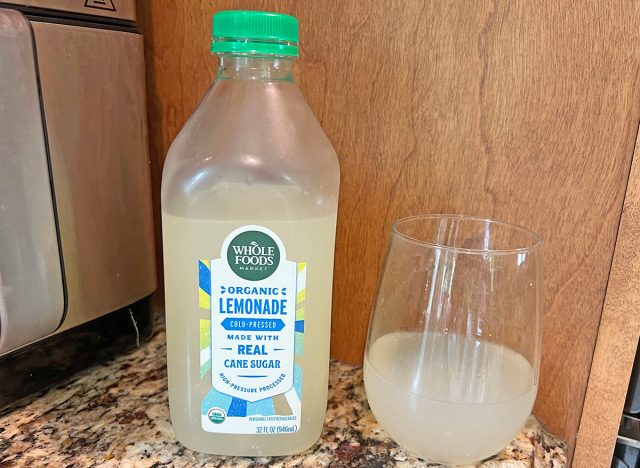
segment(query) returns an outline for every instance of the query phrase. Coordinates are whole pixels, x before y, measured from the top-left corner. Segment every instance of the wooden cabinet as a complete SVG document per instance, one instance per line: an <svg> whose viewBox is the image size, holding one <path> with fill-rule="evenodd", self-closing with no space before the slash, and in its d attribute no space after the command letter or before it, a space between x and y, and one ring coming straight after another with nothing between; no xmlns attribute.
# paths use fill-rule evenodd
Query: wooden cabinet
<svg viewBox="0 0 640 468"><path fill-rule="evenodd" d="M601 316L577 438L574 462L575 466L610 466L614 435L617 433L640 330L640 155L637 143L623 207L604 305Z"/></svg>
<svg viewBox="0 0 640 468"><path fill-rule="evenodd" d="M638 322L638 262L633 245L640 229L638 164L623 210L640 114L640 3L595 1L557 2L498 1L354 0L210 1L140 0L139 13L146 44L153 178L158 189L163 159L171 141L213 79L217 60L208 54L212 13L221 9L266 9L294 14L301 22L301 58L298 65L300 87L335 147L341 162L342 179L336 253L332 342L332 356L352 362L361 362L368 318L391 223L400 216L421 213L469 213L522 224L540 233L545 241L545 309L541 385L534 412L573 449L578 435L576 466L602 466L610 453L626 381L640 326ZM597 427L606 414L606 431L597 438L589 427ZM597 441L599 455L589 446Z"/></svg>

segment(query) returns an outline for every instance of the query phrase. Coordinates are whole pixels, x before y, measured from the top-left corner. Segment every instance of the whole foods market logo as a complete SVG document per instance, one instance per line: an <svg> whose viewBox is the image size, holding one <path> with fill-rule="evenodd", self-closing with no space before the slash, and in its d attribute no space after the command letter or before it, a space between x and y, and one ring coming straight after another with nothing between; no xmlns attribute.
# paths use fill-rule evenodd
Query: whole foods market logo
<svg viewBox="0 0 640 468"><path fill-rule="evenodd" d="M280 260L280 251L275 241L266 233L252 230L243 232L237 235L230 243L227 250L227 260L230 267L234 273L244 279L252 281L257 281L265 279L272 275L278 267Z"/></svg>

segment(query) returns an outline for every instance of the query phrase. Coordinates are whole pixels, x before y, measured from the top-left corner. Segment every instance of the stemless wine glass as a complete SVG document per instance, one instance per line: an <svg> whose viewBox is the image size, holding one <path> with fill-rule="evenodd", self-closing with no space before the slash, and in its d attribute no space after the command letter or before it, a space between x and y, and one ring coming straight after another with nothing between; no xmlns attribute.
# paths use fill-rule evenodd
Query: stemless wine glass
<svg viewBox="0 0 640 468"><path fill-rule="evenodd" d="M445 464L466 464L480 461L497 453L517 434L530 414L537 392L541 341L542 241L535 233L515 225L477 218L453 215L427 215L400 219L393 227L389 246L369 327L364 368L365 387L371 409L381 425L400 445L421 458Z"/></svg>

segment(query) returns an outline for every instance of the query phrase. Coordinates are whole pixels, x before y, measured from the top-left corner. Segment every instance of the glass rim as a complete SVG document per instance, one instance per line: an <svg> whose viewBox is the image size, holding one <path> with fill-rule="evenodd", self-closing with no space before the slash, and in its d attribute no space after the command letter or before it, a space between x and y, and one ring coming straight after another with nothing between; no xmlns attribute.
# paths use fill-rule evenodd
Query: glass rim
<svg viewBox="0 0 640 468"><path fill-rule="evenodd" d="M404 217L395 221L392 226L392 234L396 235L406 240L415 244L436 249L460 253L476 255L514 255L520 253L526 253L535 251L540 249L544 243L542 237L533 231L518 224L494 220L490 218L460 214L422 214ZM400 231L400 226L404 223L420 220L437 220L440 219L454 219L466 221L479 222L498 226L523 233L530 237L531 242L527 245L520 247L509 249L484 249L460 247L453 246L417 238L404 233Z"/></svg>

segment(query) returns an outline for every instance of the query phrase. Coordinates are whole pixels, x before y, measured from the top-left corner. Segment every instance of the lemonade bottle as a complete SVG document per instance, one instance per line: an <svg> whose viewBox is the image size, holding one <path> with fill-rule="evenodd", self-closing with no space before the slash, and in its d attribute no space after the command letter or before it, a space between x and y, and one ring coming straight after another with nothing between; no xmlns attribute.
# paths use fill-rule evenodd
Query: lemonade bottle
<svg viewBox="0 0 640 468"><path fill-rule="evenodd" d="M326 413L333 259L340 170L336 154L294 82L292 64L298 53L298 24L295 18L282 14L247 11L223 11L214 16L212 52L219 56L220 64L216 80L173 143L168 154L162 178L162 207L169 386L171 418L177 438L187 447L202 452L226 455L283 455L299 452L311 446L319 438Z"/></svg>

